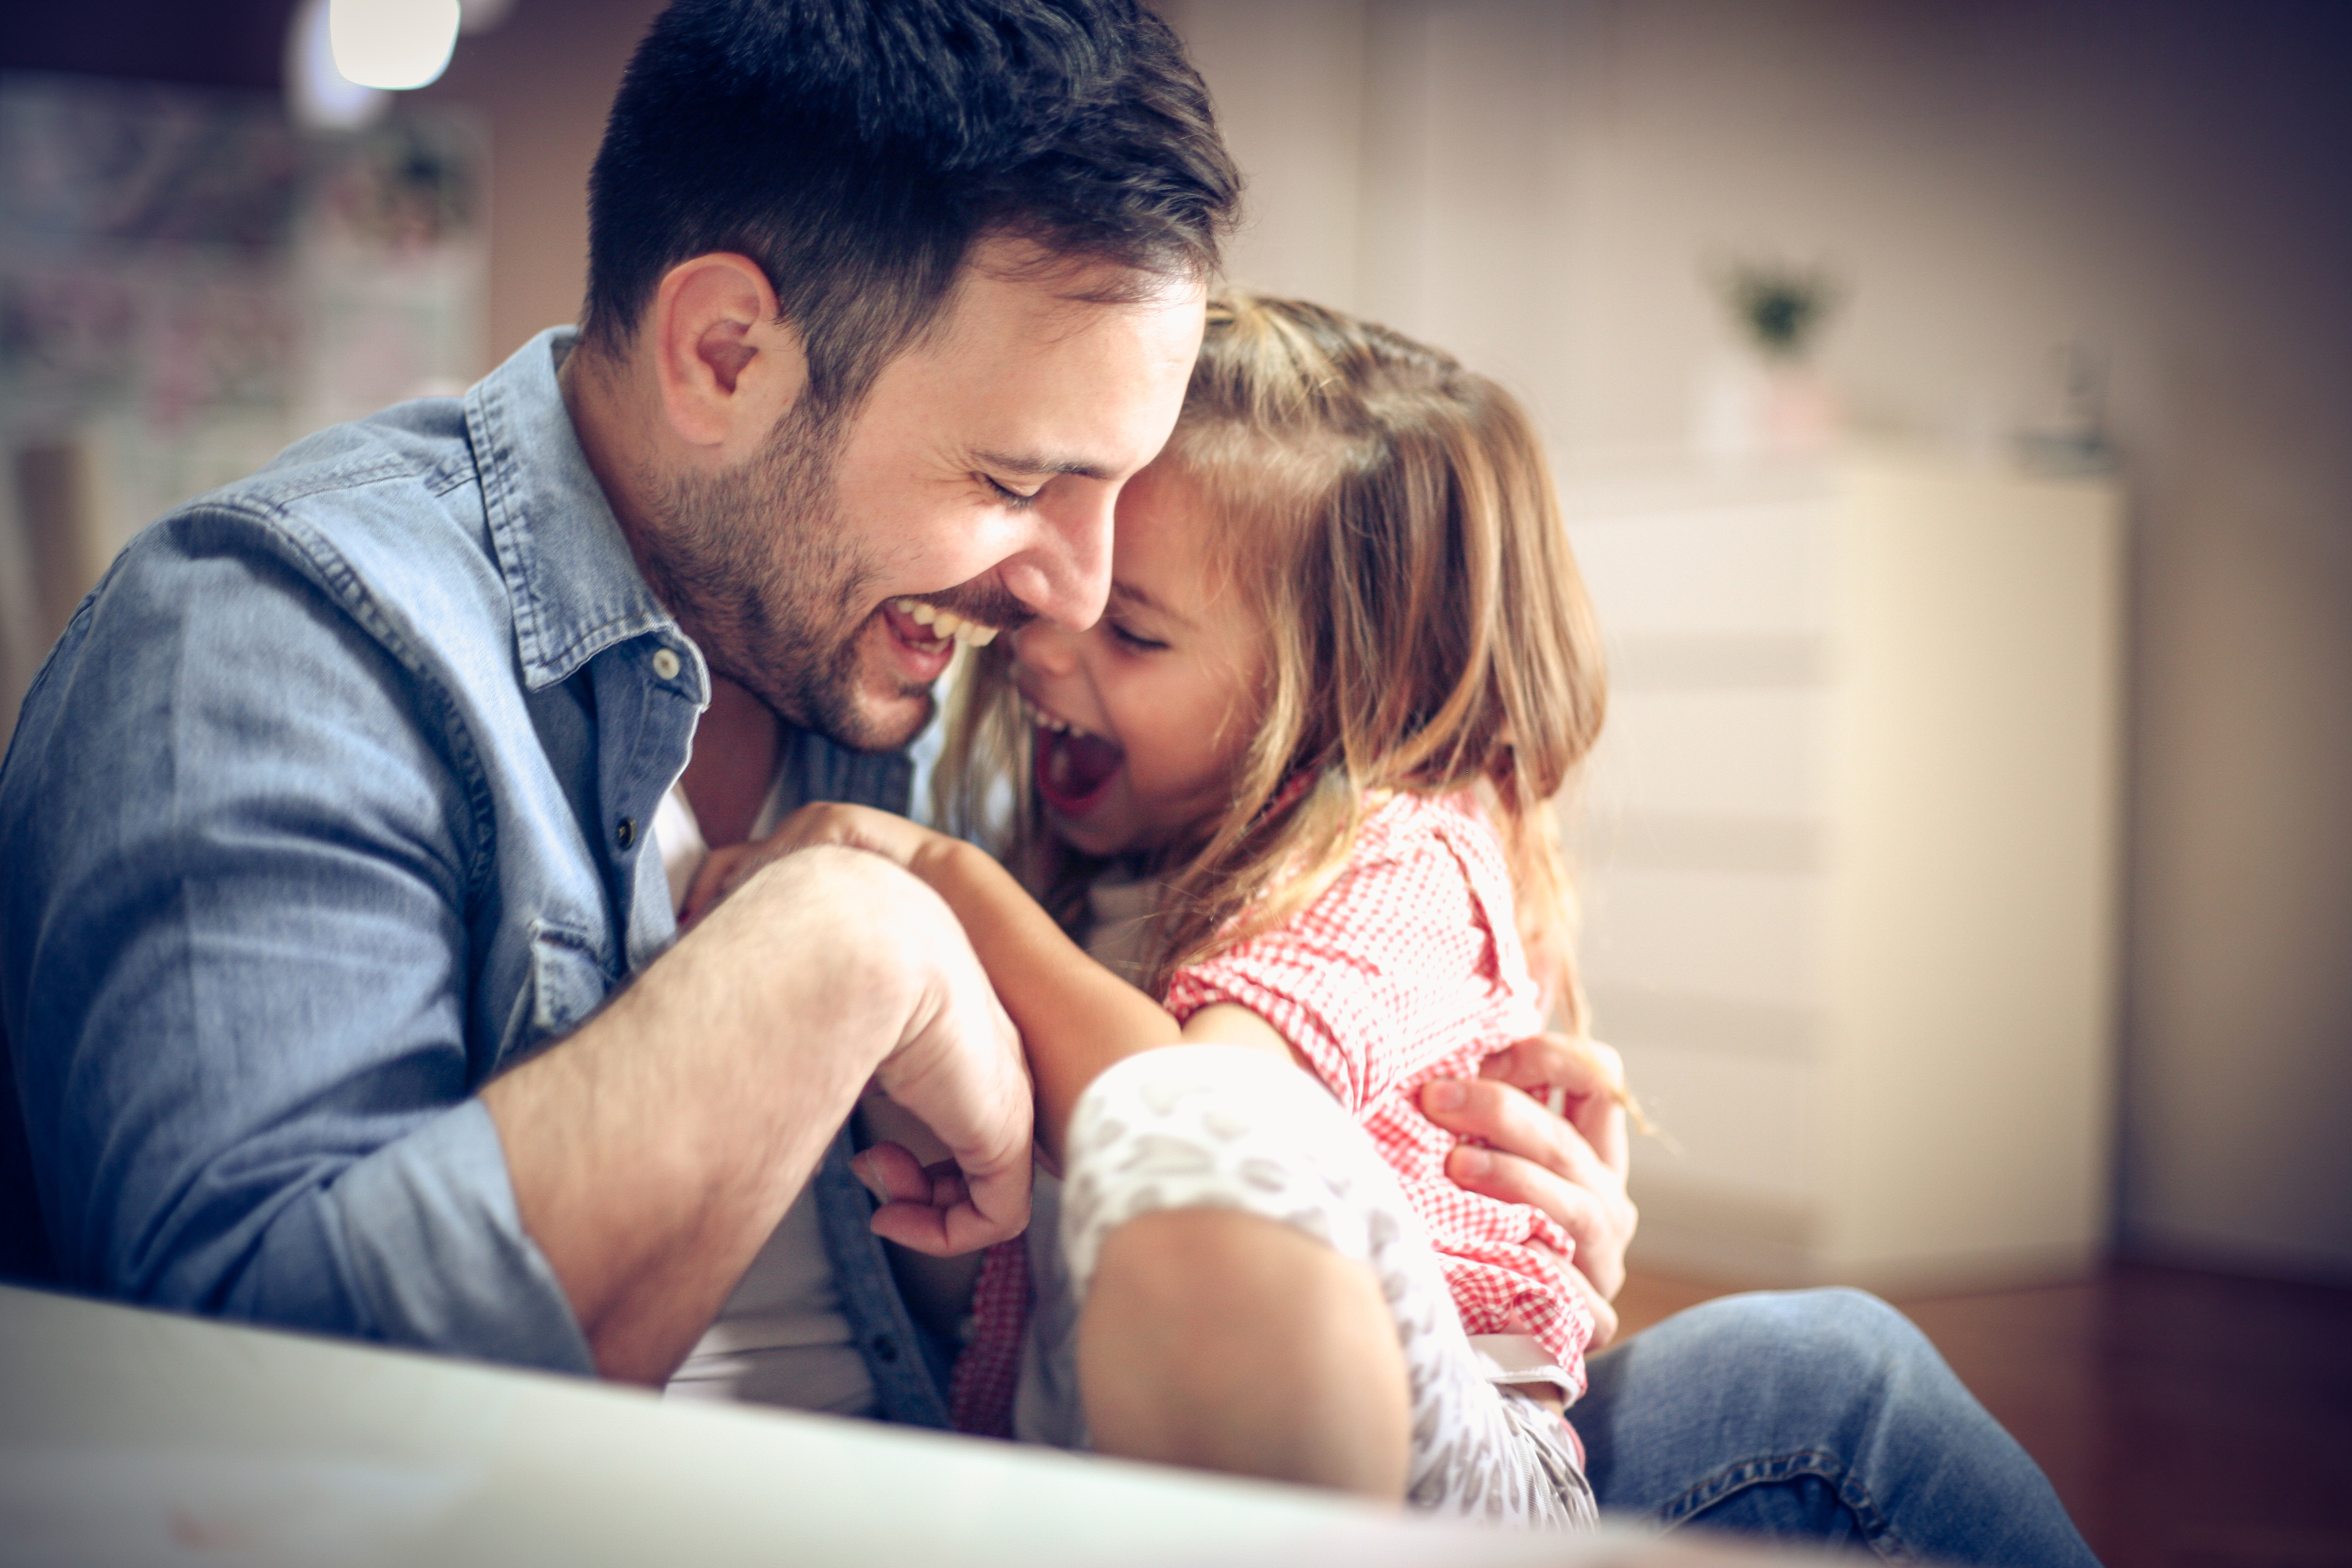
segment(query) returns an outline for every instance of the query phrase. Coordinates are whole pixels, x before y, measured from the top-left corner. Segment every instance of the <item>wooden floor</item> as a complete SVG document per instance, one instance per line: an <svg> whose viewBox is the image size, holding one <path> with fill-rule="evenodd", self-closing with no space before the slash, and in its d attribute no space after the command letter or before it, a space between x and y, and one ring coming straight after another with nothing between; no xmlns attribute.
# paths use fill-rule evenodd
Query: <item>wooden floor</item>
<svg viewBox="0 0 2352 1568"><path fill-rule="evenodd" d="M2041 1464L2105 1568L2352 1568L2352 1291L2259 1280L2126 1263L2092 1284L1898 1301L1979 1398ZM1636 1274L1619 1300L1626 1333L1724 1290L1654 1274Z"/></svg>

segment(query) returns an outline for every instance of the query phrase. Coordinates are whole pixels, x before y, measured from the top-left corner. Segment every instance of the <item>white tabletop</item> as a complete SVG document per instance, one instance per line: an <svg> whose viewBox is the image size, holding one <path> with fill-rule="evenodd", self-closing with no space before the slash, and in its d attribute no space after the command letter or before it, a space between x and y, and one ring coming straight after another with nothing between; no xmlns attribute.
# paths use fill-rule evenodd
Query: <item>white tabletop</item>
<svg viewBox="0 0 2352 1568"><path fill-rule="evenodd" d="M1690 1541L1670 1545L1620 1533L1570 1540L1433 1526L1321 1494L814 1415L668 1402L642 1392L0 1287L0 1563L260 1565L764 1563L816 1565L1137 1563L1716 1563L1727 1561Z"/></svg>

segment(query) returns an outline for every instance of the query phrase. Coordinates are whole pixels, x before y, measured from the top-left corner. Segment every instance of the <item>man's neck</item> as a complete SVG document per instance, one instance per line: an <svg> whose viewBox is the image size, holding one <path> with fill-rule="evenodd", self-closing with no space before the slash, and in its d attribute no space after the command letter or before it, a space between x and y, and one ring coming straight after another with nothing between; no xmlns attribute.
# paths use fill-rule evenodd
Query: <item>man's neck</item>
<svg viewBox="0 0 2352 1568"><path fill-rule="evenodd" d="M691 757L679 782L708 846L717 849L750 837L773 780L783 730L775 714L741 685L715 674L711 679L711 700L696 731Z"/></svg>

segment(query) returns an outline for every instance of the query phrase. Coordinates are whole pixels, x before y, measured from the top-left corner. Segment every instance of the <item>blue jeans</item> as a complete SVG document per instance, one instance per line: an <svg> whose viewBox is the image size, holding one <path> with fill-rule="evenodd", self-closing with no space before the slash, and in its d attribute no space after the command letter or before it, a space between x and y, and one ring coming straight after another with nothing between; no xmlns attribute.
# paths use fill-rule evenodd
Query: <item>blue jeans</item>
<svg viewBox="0 0 2352 1568"><path fill-rule="evenodd" d="M1588 1450L1589 1475L1602 1510L1668 1527L1694 1523L1789 1540L1866 1546L1883 1559L1972 1564L2097 1565L2045 1477L1958 1380L1925 1337L1894 1308L1858 1290L1829 1289L1729 1297L1682 1312L1591 1362L1591 1388L1570 1415Z"/></svg>

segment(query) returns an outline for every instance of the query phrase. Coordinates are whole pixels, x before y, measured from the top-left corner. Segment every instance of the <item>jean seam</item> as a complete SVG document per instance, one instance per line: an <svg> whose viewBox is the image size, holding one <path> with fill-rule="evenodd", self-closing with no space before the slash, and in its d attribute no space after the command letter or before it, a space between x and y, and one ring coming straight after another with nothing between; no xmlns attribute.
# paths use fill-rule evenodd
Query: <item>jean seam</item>
<svg viewBox="0 0 2352 1568"><path fill-rule="evenodd" d="M1694 1521L1697 1516L1746 1490L1810 1476L1832 1482L1838 1500L1853 1517L1872 1552L1885 1562L1916 1561L1866 1489L1834 1454L1815 1450L1801 1451L1734 1465L1700 1482L1659 1509L1656 1518L1667 1530Z"/></svg>

